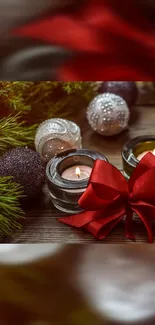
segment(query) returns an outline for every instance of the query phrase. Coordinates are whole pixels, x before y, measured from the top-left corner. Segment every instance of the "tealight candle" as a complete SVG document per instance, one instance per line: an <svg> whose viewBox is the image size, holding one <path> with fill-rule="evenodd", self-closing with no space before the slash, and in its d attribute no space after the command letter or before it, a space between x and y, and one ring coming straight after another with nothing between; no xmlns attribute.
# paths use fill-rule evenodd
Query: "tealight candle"
<svg viewBox="0 0 155 325"><path fill-rule="evenodd" d="M122 152L123 167L124 171L124 176L128 179L129 179L134 169L142 158L149 152L150 152L155 155L155 136L150 135L152 136L147 135L149 136L143 136L137 137L133 139L128 141L124 146Z"/></svg>
<svg viewBox="0 0 155 325"><path fill-rule="evenodd" d="M77 213L81 211L81 209L78 203L81 196L87 188L88 182L95 160L99 159L102 160L107 161L106 157L99 153L92 151L84 149L80 149L76 150L75 149L71 150L68 150L64 152L60 153L51 159L47 165L46 171L46 175L47 179L49 192L53 205L60 210L69 213Z"/></svg>
<svg viewBox="0 0 155 325"><path fill-rule="evenodd" d="M61 176L66 179L71 180L79 181L84 179L88 179L91 173L92 169L91 167L85 165L82 165L78 166L74 166L70 167L63 172Z"/></svg>

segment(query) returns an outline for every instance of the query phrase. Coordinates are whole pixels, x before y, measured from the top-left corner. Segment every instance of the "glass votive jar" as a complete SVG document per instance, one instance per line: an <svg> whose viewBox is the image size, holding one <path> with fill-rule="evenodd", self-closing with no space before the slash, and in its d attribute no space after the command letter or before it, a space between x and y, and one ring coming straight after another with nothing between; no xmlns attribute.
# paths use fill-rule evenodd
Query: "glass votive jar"
<svg viewBox="0 0 155 325"><path fill-rule="evenodd" d="M124 176L128 179L129 179L134 169L142 158L143 158L143 156L149 152L153 152L151 153L155 154L155 136L151 135L143 135L145 136L140 136L132 139L125 143L125 144L122 150L122 156L123 164Z"/></svg>
<svg viewBox="0 0 155 325"><path fill-rule="evenodd" d="M36 133L35 140L35 145L36 151L40 154L42 159L44 162L48 162L51 158L58 153L69 149L76 148L76 149L81 148L82 144L81 132L79 126L75 123L71 121L65 119L59 118L53 118L43 122L38 128Z"/></svg>
<svg viewBox="0 0 155 325"><path fill-rule="evenodd" d="M83 149L76 150L72 149L73 150L68 150L62 153L57 154L54 158L49 161L46 168L46 174L50 196L52 202L55 207L64 212L73 214L81 212L82 210L78 203L81 196L87 188L88 182L95 160L99 159L102 160L107 161L107 158L103 155L94 151Z"/></svg>

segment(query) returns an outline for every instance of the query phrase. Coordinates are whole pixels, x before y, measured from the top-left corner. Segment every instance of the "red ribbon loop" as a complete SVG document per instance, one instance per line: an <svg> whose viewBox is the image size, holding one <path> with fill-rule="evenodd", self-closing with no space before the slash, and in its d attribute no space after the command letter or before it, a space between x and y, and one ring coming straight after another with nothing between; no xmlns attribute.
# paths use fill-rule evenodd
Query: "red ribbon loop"
<svg viewBox="0 0 155 325"><path fill-rule="evenodd" d="M89 181L87 189L81 197L78 203L83 208L84 212L71 216L60 218L58 220L63 223L78 228L83 228L89 232L99 240L105 238L122 219L125 219L125 236L130 239L135 239L133 228L133 211L138 215L145 227L148 235L149 242L153 243L153 235L150 220L155 218L155 158L153 154L149 153L144 156L135 169L128 183L119 170L108 162L97 160L94 165Z"/></svg>

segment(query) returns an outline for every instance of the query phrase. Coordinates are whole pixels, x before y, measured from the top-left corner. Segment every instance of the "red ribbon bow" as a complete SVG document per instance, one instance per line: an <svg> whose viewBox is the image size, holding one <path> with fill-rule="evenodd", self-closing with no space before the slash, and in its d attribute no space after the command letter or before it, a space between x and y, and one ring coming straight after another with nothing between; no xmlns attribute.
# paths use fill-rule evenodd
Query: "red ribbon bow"
<svg viewBox="0 0 155 325"><path fill-rule="evenodd" d="M147 153L137 166L128 182L118 169L109 163L101 160L97 160L94 165L94 167L90 177L87 189L81 197L78 203L84 211L82 213L67 217L59 218L59 221L65 224L73 226L77 228L83 228L89 232L99 240L104 239L120 221L125 217L125 236L130 239L135 239L133 228L133 211L137 214L143 223L147 231L150 243L153 242L153 234L151 224L148 217L155 218L155 158L153 154Z"/></svg>

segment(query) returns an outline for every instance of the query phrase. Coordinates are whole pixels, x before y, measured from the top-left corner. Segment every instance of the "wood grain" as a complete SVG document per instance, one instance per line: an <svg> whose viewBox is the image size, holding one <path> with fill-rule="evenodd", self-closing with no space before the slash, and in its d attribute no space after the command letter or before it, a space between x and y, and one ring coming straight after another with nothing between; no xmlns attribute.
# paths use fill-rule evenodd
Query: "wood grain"
<svg viewBox="0 0 155 325"><path fill-rule="evenodd" d="M49 242L54 243L97 243L97 241L89 234L82 230L77 230L62 224L57 221L58 217L62 216L62 213L55 209L52 205L49 199L47 188L45 188L39 201L38 197L36 201L26 207L27 215L25 222L23 226L23 230L21 233L17 233L12 240L7 239L5 242L16 243L45 243ZM83 139L83 147L98 151L104 154L108 159L110 163L114 164L117 168L122 169L121 150L124 143L129 139L139 135L150 134L155 134L155 107L136 107L132 109L134 113L132 117L130 126L128 130L118 136L106 139L94 133L89 127L85 118L85 110L80 110L77 117L72 117L81 127ZM110 243L112 244L129 243L130 241L124 238L123 228L121 223L110 235L107 239L99 243L104 244ZM137 239L136 243L147 242L147 238L145 230L139 219L135 217L135 226Z"/></svg>

